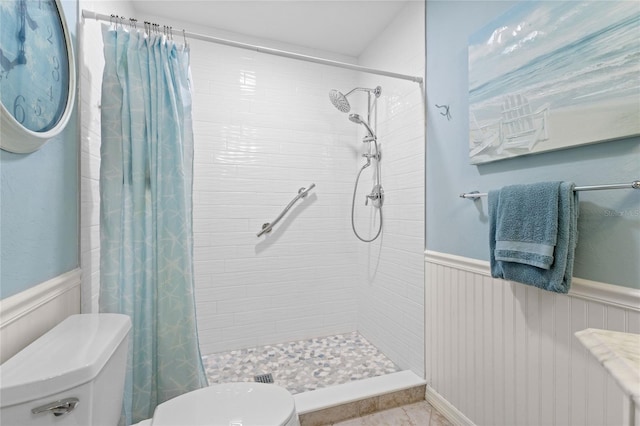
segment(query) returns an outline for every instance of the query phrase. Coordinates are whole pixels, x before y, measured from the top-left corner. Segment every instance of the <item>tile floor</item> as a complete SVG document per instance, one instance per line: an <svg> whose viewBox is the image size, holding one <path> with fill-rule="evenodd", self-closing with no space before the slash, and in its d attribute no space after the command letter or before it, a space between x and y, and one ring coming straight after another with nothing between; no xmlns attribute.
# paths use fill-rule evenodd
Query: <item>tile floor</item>
<svg viewBox="0 0 640 426"><path fill-rule="evenodd" d="M203 356L204 365L210 384L241 381L254 381L255 375L271 373L276 384L286 388L294 394L370 377L392 373L401 370L374 346L356 332L251 348L243 349ZM331 424L338 426L450 426L452 425L425 400L415 403L382 411L357 418Z"/></svg>
<svg viewBox="0 0 640 426"><path fill-rule="evenodd" d="M204 365L210 384L226 382L253 381L255 375L271 373L275 383L287 389L294 394L313 390L347 382L396 372L401 370L374 346L356 332L343 334L231 351L203 356Z"/></svg>
<svg viewBox="0 0 640 426"><path fill-rule="evenodd" d="M331 424L335 426L452 426L452 424L437 411L426 401L419 402L382 411L357 418Z"/></svg>

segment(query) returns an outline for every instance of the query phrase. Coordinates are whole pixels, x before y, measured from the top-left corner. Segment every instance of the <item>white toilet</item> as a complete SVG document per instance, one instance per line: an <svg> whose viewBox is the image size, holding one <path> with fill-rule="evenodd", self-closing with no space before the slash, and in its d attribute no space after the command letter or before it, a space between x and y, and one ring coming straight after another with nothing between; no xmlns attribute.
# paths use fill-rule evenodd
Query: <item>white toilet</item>
<svg viewBox="0 0 640 426"><path fill-rule="evenodd" d="M127 353L127 337L131 324L128 316L116 314L82 314L71 316L0 366L0 417L3 426L67 425L84 426L116 426L120 417ZM288 391L276 385L246 382L215 385L184 394L161 404L156 408L153 418L139 423L140 426L201 426L299 426L294 400Z"/></svg>

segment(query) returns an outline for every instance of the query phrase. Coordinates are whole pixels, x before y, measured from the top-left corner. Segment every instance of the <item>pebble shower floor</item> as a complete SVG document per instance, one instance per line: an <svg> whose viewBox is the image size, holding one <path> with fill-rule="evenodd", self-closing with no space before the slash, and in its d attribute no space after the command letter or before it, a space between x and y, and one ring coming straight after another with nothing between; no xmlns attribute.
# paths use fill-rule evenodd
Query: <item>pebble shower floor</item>
<svg viewBox="0 0 640 426"><path fill-rule="evenodd" d="M374 346L356 332L323 337L236 350L202 356L209 384L228 382L254 381L254 376L271 373L274 379L274 383L287 389L294 394L366 378L373 377L400 371L400 369Z"/></svg>

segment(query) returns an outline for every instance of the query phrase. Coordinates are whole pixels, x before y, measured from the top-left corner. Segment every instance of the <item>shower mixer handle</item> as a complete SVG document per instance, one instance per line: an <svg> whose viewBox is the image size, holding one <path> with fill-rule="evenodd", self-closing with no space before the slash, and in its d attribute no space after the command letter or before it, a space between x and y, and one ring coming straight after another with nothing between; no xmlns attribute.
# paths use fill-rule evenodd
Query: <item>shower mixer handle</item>
<svg viewBox="0 0 640 426"><path fill-rule="evenodd" d="M371 159L376 159L374 160L380 161L381 157L381 155L380 153L372 154L364 153L366 154L362 154L362 157L367 159L367 160L369 163Z"/></svg>
<svg viewBox="0 0 640 426"><path fill-rule="evenodd" d="M380 199L381 195L376 193L372 193L365 196L365 206L367 206L370 199L372 202L373 203L379 199ZM375 207L375 204L374 205Z"/></svg>
<svg viewBox="0 0 640 426"><path fill-rule="evenodd" d="M365 205L368 205L369 200L371 200L373 206L378 208L382 207L384 199L384 192L381 185L377 184L373 188L371 193L365 196Z"/></svg>
<svg viewBox="0 0 640 426"><path fill-rule="evenodd" d="M382 196L378 193L372 193L365 196L365 205L368 205L368 201L370 200L375 201L377 200Z"/></svg>

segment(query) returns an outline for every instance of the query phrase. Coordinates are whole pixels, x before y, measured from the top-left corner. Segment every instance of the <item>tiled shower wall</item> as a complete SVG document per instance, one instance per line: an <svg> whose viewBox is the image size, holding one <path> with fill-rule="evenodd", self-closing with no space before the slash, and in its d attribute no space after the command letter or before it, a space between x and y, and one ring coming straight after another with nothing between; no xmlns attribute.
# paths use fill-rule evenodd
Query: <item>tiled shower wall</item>
<svg viewBox="0 0 640 426"><path fill-rule="evenodd" d="M327 96L331 87L353 87L357 79L354 72L202 42L192 41L192 71L194 82L194 123L195 141L194 192L194 224L196 299L201 350L204 354L355 330L357 322L357 246L351 237L348 216L356 153L356 126L332 106ZM272 222L302 187L308 187L312 182L317 185L306 198L299 201L268 235L256 237L264 222Z"/></svg>
<svg viewBox="0 0 640 426"><path fill-rule="evenodd" d="M424 374L424 323L423 256L424 226L424 99L421 85L413 82L362 74L206 44L201 45L206 53L193 55L193 72L196 83L195 128L198 142L207 138L216 146L196 144L196 206L195 210L197 295L201 346L204 353L315 336L357 329L401 367ZM361 142L363 127L354 125L328 102L327 93L331 87L345 92L354 87L373 87L383 85L383 94L378 101L378 132L382 154L382 175L386 196L383 212L385 216L383 236L370 245L359 241L352 233L350 219L353 184L367 146ZM357 61L361 65L419 76L424 75L424 4L412 1ZM300 187L314 181L316 201L289 222L281 232L277 230L263 242L254 236L262 224L273 219ZM364 195L372 189L372 166L363 173L356 198L358 231L367 238L375 234L377 224L371 207L364 207ZM366 94L358 92L349 98L353 111L366 117ZM200 86L209 78L209 89Z"/></svg>
<svg viewBox="0 0 640 426"><path fill-rule="evenodd" d="M424 191L424 149L425 145L424 130L425 103L422 86L414 82L368 74L360 79L365 87L382 86L382 95L379 99L377 133L382 154L381 175L385 196L383 208L383 235L371 244L359 243L359 293L359 331L402 368L411 370L422 376L424 369ZM360 65L416 76L424 76L425 59L424 40L424 2L409 2L393 21L364 52L359 58ZM364 235L374 235L377 223L367 229L366 224L371 224L371 210L364 207L364 195L372 189L372 174L364 171L356 202L360 216L356 224Z"/></svg>
<svg viewBox="0 0 640 426"><path fill-rule="evenodd" d="M195 173L194 185L194 223L198 326L203 354L350 331L358 329L402 367L423 374L422 287L424 148L421 86L415 83L367 76L350 71L191 40L194 89ZM364 152L361 129L331 105L327 93L332 87L342 91L365 85L383 85L383 94L379 101L379 131L383 155L383 183L386 191L384 237L374 244L361 243L352 235L350 217L353 183ZM99 22L84 22L83 97L83 236L83 310L96 312L99 283L99 192L99 98L102 70L102 53ZM360 59L361 64L413 75L424 75L423 21L411 18L417 1L411 4ZM185 24L190 30L347 62L355 59L281 45ZM317 185L307 198L297 203L268 236L255 237L263 223L273 220L301 188L313 183ZM84 1L81 7L106 13L121 12L123 5L112 8ZM371 186L371 175L363 175L357 202L361 205ZM357 222L360 231L368 233L370 207ZM354 111L363 114L357 96L353 97Z"/></svg>

